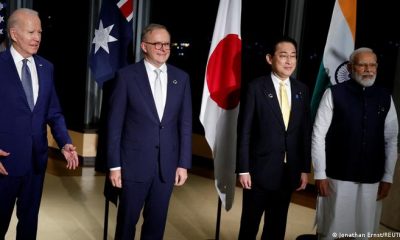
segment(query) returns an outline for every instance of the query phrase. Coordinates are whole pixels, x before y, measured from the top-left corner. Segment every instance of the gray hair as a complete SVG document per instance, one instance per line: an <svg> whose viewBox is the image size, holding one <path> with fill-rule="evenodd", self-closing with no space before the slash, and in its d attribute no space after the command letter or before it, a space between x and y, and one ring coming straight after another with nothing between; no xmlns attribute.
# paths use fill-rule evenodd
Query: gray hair
<svg viewBox="0 0 400 240"><path fill-rule="evenodd" d="M370 48L364 47L362 47L357 49L352 52L349 58L349 62L352 64L354 64L354 62L355 56L361 53L373 53L375 56L376 58L376 55L372 49Z"/></svg>
<svg viewBox="0 0 400 240"><path fill-rule="evenodd" d="M17 9L13 12L12 13L8 19L7 26L7 30L8 34L10 32L10 28L13 28L17 26L21 19L21 15L19 14L26 14L38 16L39 15L37 11L27 8L20 8L18 9Z"/></svg>
<svg viewBox="0 0 400 240"><path fill-rule="evenodd" d="M148 35L148 34L157 29L163 29L169 33L168 28L167 30L166 26L159 24L152 23L148 25L143 29L143 31L141 37L141 41L145 41Z"/></svg>

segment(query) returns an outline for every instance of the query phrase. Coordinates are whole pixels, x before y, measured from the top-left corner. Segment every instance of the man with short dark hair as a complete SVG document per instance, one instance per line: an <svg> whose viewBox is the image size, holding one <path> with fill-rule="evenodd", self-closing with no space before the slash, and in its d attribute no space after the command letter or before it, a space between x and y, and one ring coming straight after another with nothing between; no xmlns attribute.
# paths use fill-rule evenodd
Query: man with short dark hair
<svg viewBox="0 0 400 240"><path fill-rule="evenodd" d="M237 167L236 171L239 175L239 180L243 188L243 204L239 235L240 240L256 239L262 215L264 214L264 224L261 239L284 240L288 210L292 192L304 190L308 182L308 175L311 167L310 146L311 131L309 94L307 86L291 76L297 65L297 44L292 38L284 37L275 41L265 57L267 62L273 70L266 75L253 80L249 84L240 107L238 126L238 148Z"/></svg>

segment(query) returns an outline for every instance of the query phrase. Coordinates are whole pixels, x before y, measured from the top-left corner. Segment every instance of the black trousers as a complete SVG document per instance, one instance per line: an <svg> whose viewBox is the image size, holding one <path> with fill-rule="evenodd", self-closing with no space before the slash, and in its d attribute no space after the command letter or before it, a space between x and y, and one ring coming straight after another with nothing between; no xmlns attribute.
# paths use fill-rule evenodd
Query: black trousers
<svg viewBox="0 0 400 240"><path fill-rule="evenodd" d="M288 210L291 198L292 190L289 186L284 186L280 189L276 190L265 190L253 185L251 189L243 189L243 194L242 211L239 235L239 240L255 240L258 232L260 223L263 214L264 212L264 222L261 239L264 240L284 240L285 234Z"/></svg>

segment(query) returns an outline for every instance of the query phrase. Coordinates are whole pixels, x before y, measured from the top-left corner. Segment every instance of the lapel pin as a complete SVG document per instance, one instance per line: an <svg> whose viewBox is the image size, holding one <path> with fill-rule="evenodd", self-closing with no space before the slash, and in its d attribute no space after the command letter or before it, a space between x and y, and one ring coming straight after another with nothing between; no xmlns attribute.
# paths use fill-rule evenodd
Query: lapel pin
<svg viewBox="0 0 400 240"><path fill-rule="evenodd" d="M265 89L264 93L267 97L272 98L273 98L273 97L272 93L268 93Z"/></svg>
<svg viewBox="0 0 400 240"><path fill-rule="evenodd" d="M173 80L172 83L176 85L178 82L177 80Z"/></svg>

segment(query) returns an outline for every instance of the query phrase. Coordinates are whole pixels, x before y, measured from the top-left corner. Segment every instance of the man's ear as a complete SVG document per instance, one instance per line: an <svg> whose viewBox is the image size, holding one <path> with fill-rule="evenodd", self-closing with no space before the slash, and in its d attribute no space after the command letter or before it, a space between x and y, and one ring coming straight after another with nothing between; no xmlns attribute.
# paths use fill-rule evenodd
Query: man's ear
<svg viewBox="0 0 400 240"><path fill-rule="evenodd" d="M266 58L267 63L271 65L272 63L272 57L274 57L270 54L268 54L267 53Z"/></svg>
<svg viewBox="0 0 400 240"><path fill-rule="evenodd" d="M15 40L16 29L14 28L10 28L9 33L9 37L11 41L15 41L16 39Z"/></svg>
<svg viewBox="0 0 400 240"><path fill-rule="evenodd" d="M354 65L350 62L348 62L347 65L347 69L350 74L352 71L352 65Z"/></svg>
<svg viewBox="0 0 400 240"><path fill-rule="evenodd" d="M141 42L141 48L144 53L147 53L147 49L145 43L143 42Z"/></svg>

